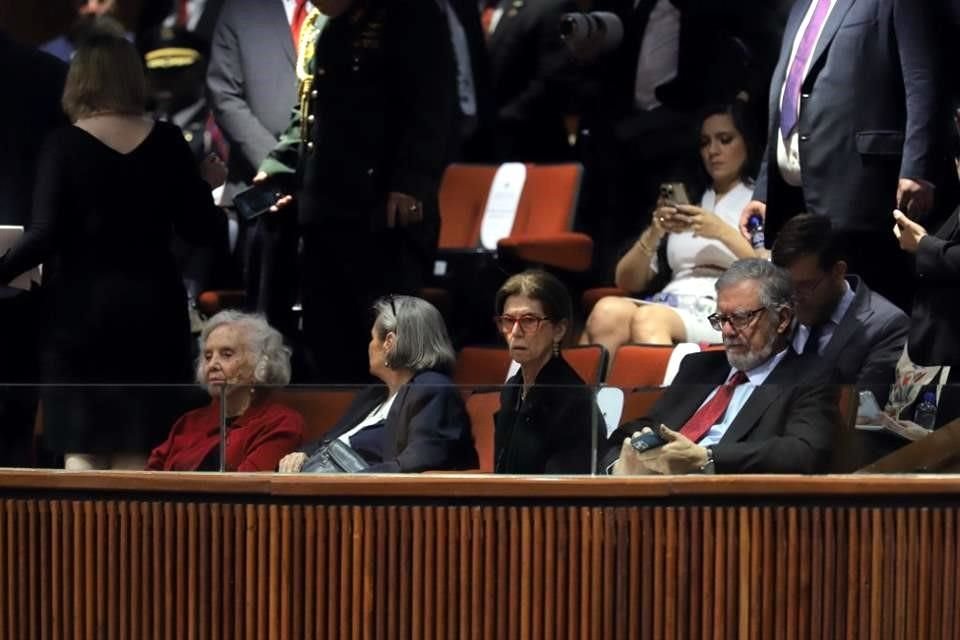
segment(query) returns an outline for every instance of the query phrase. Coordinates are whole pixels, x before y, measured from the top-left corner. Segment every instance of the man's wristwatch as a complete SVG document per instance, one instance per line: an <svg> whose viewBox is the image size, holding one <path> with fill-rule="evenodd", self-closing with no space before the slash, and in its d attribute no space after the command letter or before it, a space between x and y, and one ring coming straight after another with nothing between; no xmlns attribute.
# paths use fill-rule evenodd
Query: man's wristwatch
<svg viewBox="0 0 960 640"><path fill-rule="evenodd" d="M700 468L700 472L706 474L715 474L715 463L714 450L713 446L706 446L706 452L707 458L703 465Z"/></svg>

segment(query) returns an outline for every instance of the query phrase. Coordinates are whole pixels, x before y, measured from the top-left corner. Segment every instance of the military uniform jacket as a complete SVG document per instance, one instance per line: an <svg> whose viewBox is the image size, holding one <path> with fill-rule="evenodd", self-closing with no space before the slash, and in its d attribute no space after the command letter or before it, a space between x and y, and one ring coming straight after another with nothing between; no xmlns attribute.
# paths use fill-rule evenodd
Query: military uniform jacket
<svg viewBox="0 0 960 640"><path fill-rule="evenodd" d="M384 225L387 193L396 191L423 201L425 218L437 218L437 195L457 107L456 70L446 22L435 2L423 0L358 0L347 14L326 20L313 47L303 47L302 57L310 78L301 78L302 98L294 108L290 127L261 169L272 175L296 171L299 185L299 213L301 224L336 220L367 222L375 229Z"/></svg>

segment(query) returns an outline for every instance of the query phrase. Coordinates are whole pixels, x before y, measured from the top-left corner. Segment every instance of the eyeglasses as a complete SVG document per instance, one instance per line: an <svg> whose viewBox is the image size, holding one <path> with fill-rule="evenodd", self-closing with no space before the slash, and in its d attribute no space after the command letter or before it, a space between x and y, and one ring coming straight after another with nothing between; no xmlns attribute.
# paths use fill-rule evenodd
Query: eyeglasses
<svg viewBox="0 0 960 640"><path fill-rule="evenodd" d="M385 296L385 300L390 304L392 314L395 320L397 319L397 312L395 304L394 296L393 294L389 294Z"/></svg>
<svg viewBox="0 0 960 640"><path fill-rule="evenodd" d="M494 322L499 330L505 334L509 334L518 323L523 333L534 333L539 330L543 322L550 319L547 317L542 317L530 314L520 316L502 315L494 317Z"/></svg>
<svg viewBox="0 0 960 640"><path fill-rule="evenodd" d="M814 282L794 283L794 289L795 295L799 297L805 297L814 293L820 285L827 277L830 274L825 274Z"/></svg>
<svg viewBox="0 0 960 640"><path fill-rule="evenodd" d="M722 331L723 326L728 323L736 330L741 330L749 326L754 318L758 314L767 309L767 307L761 307L750 311L745 311L727 314L714 313L707 318L711 326L718 331Z"/></svg>

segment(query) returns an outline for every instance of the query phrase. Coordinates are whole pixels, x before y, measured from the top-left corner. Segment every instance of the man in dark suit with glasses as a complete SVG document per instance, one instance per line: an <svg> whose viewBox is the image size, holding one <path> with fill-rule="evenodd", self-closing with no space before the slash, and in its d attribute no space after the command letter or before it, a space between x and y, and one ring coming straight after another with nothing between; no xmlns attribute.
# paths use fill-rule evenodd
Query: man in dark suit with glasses
<svg viewBox="0 0 960 640"><path fill-rule="evenodd" d="M762 259L739 260L717 281L718 311L709 318L712 325L723 334L725 352L704 352L686 356L672 385L666 389L647 417L622 425L611 437L605 466L615 474L757 473L812 473L826 469L830 444L839 421L837 388L830 385L831 375L814 355L799 355L789 345L795 322L792 288L788 273ZM634 445L640 435L648 437Z"/></svg>

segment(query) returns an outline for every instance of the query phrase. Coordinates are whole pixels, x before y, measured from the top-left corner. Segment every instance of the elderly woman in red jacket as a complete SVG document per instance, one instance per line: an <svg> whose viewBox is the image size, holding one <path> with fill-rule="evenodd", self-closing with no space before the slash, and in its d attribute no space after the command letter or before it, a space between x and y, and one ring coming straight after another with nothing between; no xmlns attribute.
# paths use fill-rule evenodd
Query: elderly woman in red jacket
<svg viewBox="0 0 960 640"><path fill-rule="evenodd" d="M224 406L227 422L226 471L274 471L281 457L301 446L304 421L300 414L273 400L269 387L285 386L290 380L290 349L284 346L282 335L260 316L224 310L212 317L203 328L197 370L198 382L206 387L212 398L210 405L186 413L175 423L166 441L152 451L146 468L150 470L215 471L219 469L220 441L221 389L226 386Z"/></svg>

